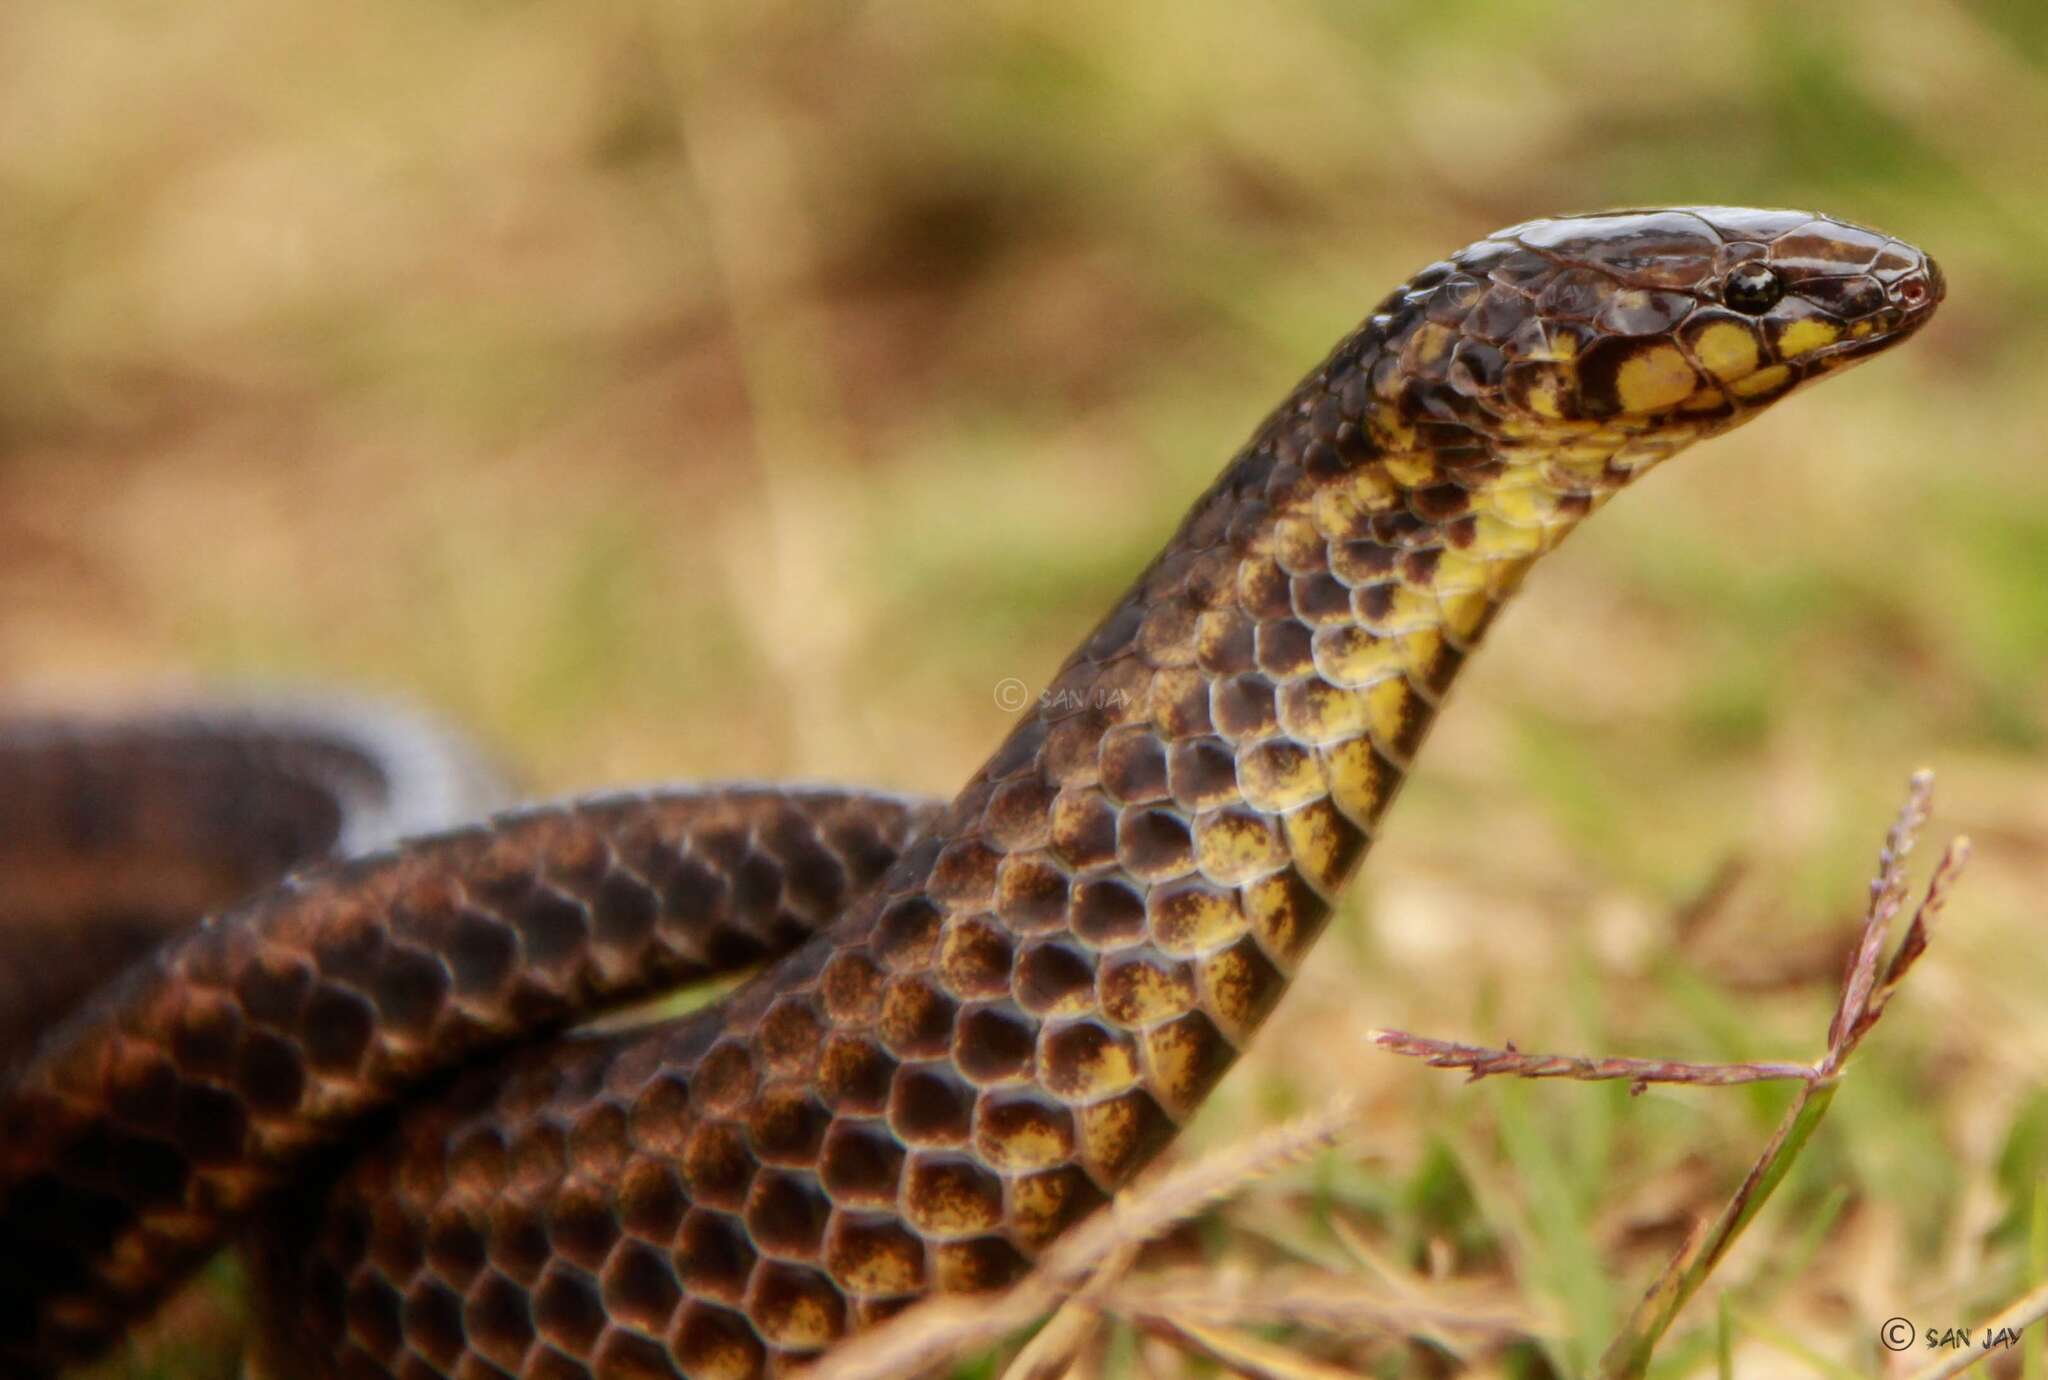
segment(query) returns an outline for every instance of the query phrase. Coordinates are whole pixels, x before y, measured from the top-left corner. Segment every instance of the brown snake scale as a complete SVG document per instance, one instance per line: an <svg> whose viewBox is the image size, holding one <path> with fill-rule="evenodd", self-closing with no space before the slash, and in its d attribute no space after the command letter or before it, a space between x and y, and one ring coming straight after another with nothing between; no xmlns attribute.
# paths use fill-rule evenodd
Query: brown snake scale
<svg viewBox="0 0 2048 1380"><path fill-rule="evenodd" d="M1456 672L1531 565L1619 489L1676 451L1917 330L1944 292L1932 260L1900 241L1806 213L1697 208L1530 222L1476 243L1392 293L1269 418L983 767L945 807L848 792L728 788L628 796L532 810L303 872L151 952L15 1061L0 1092L0 1361L8 1375L45 1375L102 1349L235 1232L252 1246L263 1373L355 1377L748 1377L782 1372L931 1292L993 1289L1017 1277L1049 1240L1122 1187L1186 1122L1279 998L1366 850ZM594 1034L555 1033L611 1006L769 960L725 999L680 1018ZM91 813L74 807L69 830L6 866L61 875ZM6 785L21 818L62 798L62 771L42 787Z"/></svg>

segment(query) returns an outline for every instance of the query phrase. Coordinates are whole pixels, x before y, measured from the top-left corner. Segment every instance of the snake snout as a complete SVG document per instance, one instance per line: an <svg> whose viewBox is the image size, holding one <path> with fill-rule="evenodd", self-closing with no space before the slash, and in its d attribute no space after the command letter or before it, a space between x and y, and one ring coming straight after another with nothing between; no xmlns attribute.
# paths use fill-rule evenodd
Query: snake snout
<svg viewBox="0 0 2048 1380"><path fill-rule="evenodd" d="M1946 280L1938 262L1929 255L1921 254L1918 270L1905 275L1891 286L1890 299L1904 312L1908 329L1916 329L1946 297Z"/></svg>

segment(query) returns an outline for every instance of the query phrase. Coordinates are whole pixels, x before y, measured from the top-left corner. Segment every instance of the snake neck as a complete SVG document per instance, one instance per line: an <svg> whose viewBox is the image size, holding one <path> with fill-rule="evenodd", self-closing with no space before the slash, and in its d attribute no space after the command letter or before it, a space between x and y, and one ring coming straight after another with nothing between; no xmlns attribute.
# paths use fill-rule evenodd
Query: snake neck
<svg viewBox="0 0 2048 1380"><path fill-rule="evenodd" d="M1456 672L1527 570L1636 468L1577 459L1561 484L1557 456L1517 460L1469 428L1438 419L1406 384L1376 397L1375 367L1406 339L1367 324L1277 411L1192 510L1167 547L1067 663L930 834L833 936L736 1004L736 1015L816 979L832 1021L871 1025L893 1058L952 1091L929 1099L940 1121L921 1129L919 1108L891 1108L890 1121L910 1144L960 1144L1007 1180L1077 1162L1102 1193L1121 1185L1195 1109L1277 1001L1361 860ZM1062 1187L1041 1216L1011 1208L1012 1240L1048 1239L1084 1195Z"/></svg>

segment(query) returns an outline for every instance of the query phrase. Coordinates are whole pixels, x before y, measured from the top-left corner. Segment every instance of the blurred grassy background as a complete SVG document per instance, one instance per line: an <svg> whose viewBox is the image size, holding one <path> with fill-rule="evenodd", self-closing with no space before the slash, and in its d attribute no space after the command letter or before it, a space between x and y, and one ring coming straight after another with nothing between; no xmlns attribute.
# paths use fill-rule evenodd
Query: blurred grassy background
<svg viewBox="0 0 2048 1380"><path fill-rule="evenodd" d="M1663 472L1550 561L1466 680L1362 885L1259 1047L1195 1127L1208 1143L1342 1086L1368 1086L1385 1110L1368 1165L1324 1165L1292 1236L1245 1212L1230 1252L1313 1252L1316 1214L1343 1213L1417 1272L1483 1281L1549 1313L1562 1341L1487 1364L1535 1374L1584 1366L1691 1219L1724 1197L1759 1146L1783 1095L1481 1086L1363 1052L1372 1025L1557 1048L1727 1059L1815 1054L1875 840L1911 767L1940 769L1938 832L1966 828L1981 848L1950 922L1784 1193L1719 1277L1741 1315L1740 1374L1805 1373L1786 1340L1863 1372L1885 1317L1961 1325L2023 1286L2024 1222L2048 1161L2048 947L2038 942L2048 885L2048 229L2048 10L2034 2L1651 6L1616 0L1491 5L1089 3L656 5L371 0L347 7L34 0L0 9L0 666L11 693L47 703L249 679L339 685L421 700L484 735L548 792L671 777L806 776L946 791L1001 734L996 681L1040 683L1266 408L1387 286L1499 224L1566 209L1688 201L1811 206L1908 236L1943 260L1951 302L1921 341ZM1439 1373L1415 1351L1335 1351L1398 1375ZM1707 1306L1665 1367L1703 1365Z"/></svg>

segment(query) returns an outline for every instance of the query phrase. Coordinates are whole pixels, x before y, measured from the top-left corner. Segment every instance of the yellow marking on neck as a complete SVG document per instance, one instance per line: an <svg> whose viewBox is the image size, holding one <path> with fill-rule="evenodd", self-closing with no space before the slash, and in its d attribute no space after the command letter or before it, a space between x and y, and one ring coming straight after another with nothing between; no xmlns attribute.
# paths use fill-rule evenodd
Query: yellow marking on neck
<svg viewBox="0 0 2048 1380"><path fill-rule="evenodd" d="M1389 592L1389 608L1383 618L1359 617L1360 625L1380 634L1404 632L1431 625L1437 620L1437 605L1434 584L1419 587L1397 582Z"/></svg>
<svg viewBox="0 0 2048 1380"><path fill-rule="evenodd" d="M1416 327L1403 349L1404 363L1411 372L1439 363L1446 357L1457 337L1450 328L1434 321L1427 321Z"/></svg>
<svg viewBox="0 0 2048 1380"><path fill-rule="evenodd" d="M1473 591L1440 598L1441 614L1445 630L1451 642L1461 648L1467 646L1487 615L1490 604L1482 592Z"/></svg>
<svg viewBox="0 0 2048 1380"><path fill-rule="evenodd" d="M1556 374L1547 372L1531 382L1526 392L1527 404L1531 410L1548 419L1561 419L1564 415L1563 397L1564 393L1563 380Z"/></svg>
<svg viewBox="0 0 2048 1380"><path fill-rule="evenodd" d="M1440 600L1484 589L1485 583L1484 562L1459 549L1447 547L1440 553L1435 574L1429 590Z"/></svg>
<svg viewBox="0 0 2048 1380"><path fill-rule="evenodd" d="M1542 549L1540 529L1532 525L1519 525L1494 512L1477 513L1471 550L1489 561L1533 555Z"/></svg>
<svg viewBox="0 0 2048 1380"><path fill-rule="evenodd" d="M1520 526L1538 525L1549 520L1554 513L1560 496L1553 488L1537 483L1510 486L1506 485L1495 486L1488 495L1492 511L1504 521Z"/></svg>
<svg viewBox="0 0 2048 1380"><path fill-rule="evenodd" d="M1385 456L1385 473L1390 480L1405 488L1422 487L1434 481L1439 475L1434 455L1426 451L1418 452L1412 451Z"/></svg>
<svg viewBox="0 0 2048 1380"><path fill-rule="evenodd" d="M1397 744L1404 740L1411 714L1419 710L1414 693L1405 678L1396 676L1379 682L1367 690L1368 707L1373 741L1390 759L1394 758Z"/></svg>

